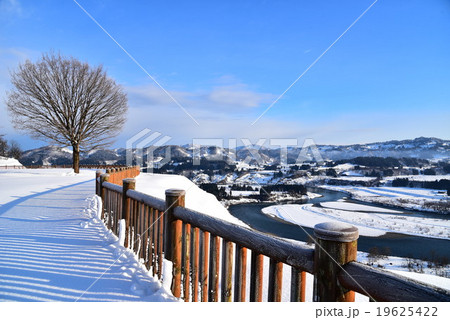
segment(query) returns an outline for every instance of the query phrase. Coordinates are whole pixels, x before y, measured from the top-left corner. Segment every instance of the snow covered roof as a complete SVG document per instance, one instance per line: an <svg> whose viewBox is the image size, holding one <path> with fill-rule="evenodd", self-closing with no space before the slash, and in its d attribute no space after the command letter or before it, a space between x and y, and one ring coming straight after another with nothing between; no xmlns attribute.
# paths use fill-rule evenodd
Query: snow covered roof
<svg viewBox="0 0 450 320"><path fill-rule="evenodd" d="M17 159L4 157L0 157L0 167L7 166L23 166Z"/></svg>

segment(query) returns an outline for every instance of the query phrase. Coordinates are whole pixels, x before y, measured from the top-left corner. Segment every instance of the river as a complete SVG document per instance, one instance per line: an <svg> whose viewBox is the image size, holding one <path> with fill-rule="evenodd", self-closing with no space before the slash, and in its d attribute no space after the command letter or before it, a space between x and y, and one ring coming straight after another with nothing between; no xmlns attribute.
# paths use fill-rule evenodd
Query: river
<svg viewBox="0 0 450 320"><path fill-rule="evenodd" d="M388 233L380 237L368 237L360 236L358 243L358 250L368 252L370 248L374 247L383 248L389 248L390 256L406 257L420 259L425 259L433 254L450 259L450 241L445 239L437 239L393 233ZM307 236L305 232L312 235L314 230L303 227L303 231L300 226L269 217L261 212L262 208L276 204L274 203L252 203L250 204L239 204L230 206L229 210L232 215L246 223L253 228L260 231L282 237L303 241L307 241ZM309 200L306 203L318 203L328 201L336 201L347 196L346 194L328 190L318 189L309 191L322 194L324 196ZM415 211L409 211L403 214L433 217L438 217L442 219L449 219L449 217L444 215L431 214Z"/></svg>

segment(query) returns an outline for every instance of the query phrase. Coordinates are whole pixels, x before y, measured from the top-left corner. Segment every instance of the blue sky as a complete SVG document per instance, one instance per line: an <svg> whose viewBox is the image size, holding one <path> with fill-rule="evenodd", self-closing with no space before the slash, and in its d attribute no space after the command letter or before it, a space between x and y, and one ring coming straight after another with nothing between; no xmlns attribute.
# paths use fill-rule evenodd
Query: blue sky
<svg viewBox="0 0 450 320"><path fill-rule="evenodd" d="M318 144L348 144L431 136L450 140L450 0L379 0L373 6L296 84L253 125L255 120L372 4L375 0L333 1L123 1L78 0L79 4L170 93L189 114L180 109L113 40L72 0L0 0L0 131L9 139L15 139L26 149L46 144L16 133L11 126L5 107L6 90L10 89L8 70L14 70L21 61L38 59L44 51L54 50L93 64L103 64L110 75L125 88L129 99L128 121L114 146L123 148L126 140L145 127L172 137L171 143L179 144L190 143L195 138L247 138L255 142L259 138L297 138L300 142L310 137Z"/></svg>

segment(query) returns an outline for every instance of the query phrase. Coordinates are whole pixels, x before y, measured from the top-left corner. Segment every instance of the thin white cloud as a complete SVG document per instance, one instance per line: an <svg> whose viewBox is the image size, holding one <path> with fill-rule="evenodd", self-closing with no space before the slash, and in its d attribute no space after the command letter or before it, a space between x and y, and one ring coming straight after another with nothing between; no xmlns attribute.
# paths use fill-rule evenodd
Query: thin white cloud
<svg viewBox="0 0 450 320"><path fill-rule="evenodd" d="M260 107L262 103L267 103L272 99L274 95L266 93L261 93L249 90L245 85L239 84L237 85L230 85L214 87L212 91L207 95L209 102L215 105L227 107L236 107L253 108Z"/></svg>
<svg viewBox="0 0 450 320"><path fill-rule="evenodd" d="M0 0L0 15L4 18L14 16L19 16L19 17L23 15L23 10L21 5L19 1L17 0Z"/></svg>
<svg viewBox="0 0 450 320"><path fill-rule="evenodd" d="M274 95L269 93L263 93L251 90L244 84L238 83L236 84L230 84L218 85L208 90L200 90L191 92L187 91L169 91L173 96L184 105L188 106L195 113L202 113L206 111L220 112L221 114L225 112L245 112L245 109L251 109L259 107L273 99ZM147 85L143 86L128 86L125 88L128 94L130 105L141 108L156 105L165 109L172 106L173 103L160 89L153 85Z"/></svg>

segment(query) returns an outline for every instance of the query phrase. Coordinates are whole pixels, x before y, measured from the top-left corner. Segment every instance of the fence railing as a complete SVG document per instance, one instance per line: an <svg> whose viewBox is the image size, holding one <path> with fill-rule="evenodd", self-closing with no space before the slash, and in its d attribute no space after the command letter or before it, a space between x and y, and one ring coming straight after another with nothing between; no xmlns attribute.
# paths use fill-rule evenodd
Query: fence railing
<svg viewBox="0 0 450 320"><path fill-rule="evenodd" d="M184 207L185 191L174 189L166 190L166 201L135 191L135 179L123 179L123 187L108 182L109 174L102 174L98 180L97 192L103 199L103 216L106 224L115 234L119 233L119 220L125 219L125 246L134 251L152 273L161 279L164 259L172 262L172 279L171 290L173 295L187 301L262 301L265 292L269 301L281 301L283 289L283 265L291 266L291 276L289 284L290 301L305 301L306 272L314 275L313 301L354 301L355 291L367 296L373 301L450 301L450 293L445 290L415 281L392 273L367 266L356 261L358 230L354 227L341 223L315 225L314 231L316 244L314 249L304 244L272 236L201 213ZM268 279L262 275L268 266ZM268 265L263 262L268 259Z"/></svg>
<svg viewBox="0 0 450 320"><path fill-rule="evenodd" d="M2 165L1 164L0 169L24 169L27 167L20 165Z"/></svg>
<svg viewBox="0 0 450 320"><path fill-rule="evenodd" d="M72 168L72 164L67 164L65 165L2 165L1 164L0 169L42 169L63 168ZM124 166L116 165L110 165L90 164L84 164L79 166L80 169L110 169L127 168L127 166L123 165Z"/></svg>

